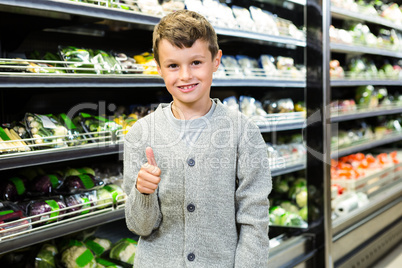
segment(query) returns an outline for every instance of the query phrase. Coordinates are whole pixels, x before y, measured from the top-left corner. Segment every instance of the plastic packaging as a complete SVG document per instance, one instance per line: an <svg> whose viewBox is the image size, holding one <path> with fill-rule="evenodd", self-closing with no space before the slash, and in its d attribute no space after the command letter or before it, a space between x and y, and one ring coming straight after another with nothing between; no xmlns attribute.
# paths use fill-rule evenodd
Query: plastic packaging
<svg viewBox="0 0 402 268"><path fill-rule="evenodd" d="M64 140L68 132L66 128L61 124L51 115L42 115L30 113L25 113L25 122L28 131L31 137L35 139L33 142L37 145L41 147L55 147L59 148L68 146ZM56 138L52 138L53 136L57 136Z"/></svg>
<svg viewBox="0 0 402 268"><path fill-rule="evenodd" d="M257 31L260 32L272 35L279 35L279 31L275 20L277 18L273 14L260 8L254 6L250 6L249 8L251 16L254 22Z"/></svg>
<svg viewBox="0 0 402 268"><path fill-rule="evenodd" d="M250 13L248 9L238 6L234 5L233 4L232 9L233 13L238 24L241 30L251 31L255 32L256 31L256 27L254 22L250 15Z"/></svg>
<svg viewBox="0 0 402 268"><path fill-rule="evenodd" d="M68 208L67 213L69 213L68 217L73 217L78 215L82 215L86 214L95 210L94 208L90 208L92 207L96 204L97 198L96 191L94 190L92 191L88 191L71 195L64 195L64 197L65 203ZM77 211L79 210L81 210L80 211L76 213L71 213Z"/></svg>
<svg viewBox="0 0 402 268"><path fill-rule="evenodd" d="M244 78L244 75L241 68L238 63L235 57L234 56L224 55L221 60L223 65L225 69L226 75L232 77L240 78Z"/></svg>

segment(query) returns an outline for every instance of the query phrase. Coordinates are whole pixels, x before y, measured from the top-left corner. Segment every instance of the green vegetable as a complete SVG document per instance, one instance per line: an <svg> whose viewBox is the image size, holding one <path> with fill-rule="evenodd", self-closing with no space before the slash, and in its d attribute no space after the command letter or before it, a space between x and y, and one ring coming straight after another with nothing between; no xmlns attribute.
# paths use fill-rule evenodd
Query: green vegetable
<svg viewBox="0 0 402 268"><path fill-rule="evenodd" d="M112 248L109 255L110 259L114 259L131 264L135 263L134 262L135 254L137 246L137 242L133 240L128 238L126 238L119 240Z"/></svg>
<svg viewBox="0 0 402 268"><path fill-rule="evenodd" d="M61 257L61 261L63 265L67 268L94 268L96 267L96 263L95 258L90 249L88 249L85 245L81 243L81 244L77 243L77 245L73 245L64 250Z"/></svg>
<svg viewBox="0 0 402 268"><path fill-rule="evenodd" d="M269 209L269 218L270 224L275 225L280 225L281 221L281 216L286 213L285 209L279 206L274 206Z"/></svg>
<svg viewBox="0 0 402 268"><path fill-rule="evenodd" d="M90 249L91 249L94 254L98 256L100 256L106 251L110 249L112 245L112 243L109 239L101 238L95 237L97 238L90 238L85 241L85 245Z"/></svg>
<svg viewBox="0 0 402 268"><path fill-rule="evenodd" d="M125 197L121 196L125 193L124 192L120 186L113 184L107 184L109 185L105 185L104 188L105 189L111 193L113 198L113 202L116 203L117 203L117 201L122 199Z"/></svg>
<svg viewBox="0 0 402 268"><path fill-rule="evenodd" d="M57 247L53 245L49 244L44 244L41 248L37 255L35 259L35 267L38 268L54 268L56 267L55 262L55 257L58 252Z"/></svg>
<svg viewBox="0 0 402 268"><path fill-rule="evenodd" d="M309 207L305 206L301 208L298 213L301 218L305 221L309 220L308 219L308 208Z"/></svg>

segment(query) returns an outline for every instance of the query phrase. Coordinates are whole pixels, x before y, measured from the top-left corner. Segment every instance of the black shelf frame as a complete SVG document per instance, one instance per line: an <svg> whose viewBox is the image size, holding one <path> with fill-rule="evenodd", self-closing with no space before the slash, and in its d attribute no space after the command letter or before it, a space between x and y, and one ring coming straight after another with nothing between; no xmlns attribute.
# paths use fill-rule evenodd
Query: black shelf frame
<svg viewBox="0 0 402 268"><path fill-rule="evenodd" d="M67 148L42 150L33 151L26 153L14 153L7 155L7 154L0 156L0 164L1 162L0 170L7 170L17 168L40 165L45 164L55 163L72 160L103 156L117 154L123 152L123 144L107 144L99 145L95 144L94 146L76 147L77 148L71 147Z"/></svg>
<svg viewBox="0 0 402 268"><path fill-rule="evenodd" d="M335 43L330 43L330 48L332 52L350 53L363 54L369 54L385 56L393 57L398 58L402 58L402 52L400 51L396 51L378 48L374 48L365 46L341 44Z"/></svg>
<svg viewBox="0 0 402 268"><path fill-rule="evenodd" d="M113 87L116 88L143 87L164 87L165 85L163 79L157 76L141 76L135 77L128 75L78 75L74 74L68 75L41 75L35 74L13 75L0 75L0 88L68 88L72 87L103 88ZM221 87L233 86L240 87L248 86L257 87L276 87L299 88L305 88L305 81L293 80L284 80L256 79L250 78L238 79L214 78L212 86Z"/></svg>
<svg viewBox="0 0 402 268"><path fill-rule="evenodd" d="M337 150L338 151L331 152L331 158L337 158L351 154L370 149L384 145L397 142L402 140L402 132L401 134L389 136L382 139L374 140L376 141L365 142L361 144Z"/></svg>
<svg viewBox="0 0 402 268"><path fill-rule="evenodd" d="M386 19L379 16L378 17L374 16L370 16L363 13L358 13L340 8L335 6L331 6L331 13L332 17L341 19L345 19L359 21L363 21L380 25L395 29L399 31L402 31L402 26L394 23L391 21Z"/></svg>
<svg viewBox="0 0 402 268"><path fill-rule="evenodd" d="M385 80L387 79L382 80L356 79L335 79L331 80L330 85L332 87L344 87L361 86L365 85L382 86L399 86L402 84L402 80Z"/></svg>
<svg viewBox="0 0 402 268"><path fill-rule="evenodd" d="M49 240L65 236L66 235L71 234L90 228L94 227L125 218L125 213L124 209L117 209L108 212L104 212L96 215L91 215L90 217L79 219L74 219L71 221L67 221L54 224L54 226L46 226L46 228L39 230L32 229L31 232L23 235L13 237L0 242L0 251L2 254L30 246Z"/></svg>
<svg viewBox="0 0 402 268"><path fill-rule="evenodd" d="M331 123L333 123L351 120L359 119L363 118L379 116L384 115L388 115L402 113L402 107L398 107L394 108L377 109L370 111L359 112L351 113L353 112L338 115L334 116L331 116Z"/></svg>

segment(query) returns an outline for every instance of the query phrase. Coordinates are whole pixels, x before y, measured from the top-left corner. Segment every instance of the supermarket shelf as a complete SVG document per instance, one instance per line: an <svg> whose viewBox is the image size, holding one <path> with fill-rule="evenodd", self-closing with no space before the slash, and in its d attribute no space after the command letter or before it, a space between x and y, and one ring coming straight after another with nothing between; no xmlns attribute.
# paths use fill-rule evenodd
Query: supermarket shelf
<svg viewBox="0 0 402 268"><path fill-rule="evenodd" d="M370 149L383 145L400 141L402 140L402 134L398 133L400 134L393 134L387 135L384 138L371 141L364 142L360 144L352 146L342 149L336 150L331 153L331 158L336 158L340 157L354 153Z"/></svg>
<svg viewBox="0 0 402 268"><path fill-rule="evenodd" d="M104 88L112 87L116 88L139 87L165 87L164 82L162 78L152 75L130 75L126 74L118 75L110 75L104 74L100 75L78 74L49 75L47 74L27 74L9 75L0 74L0 88L69 88L73 86L75 87ZM212 86L222 87L229 86L243 86L266 87L280 87L305 88L305 81L297 80L282 80L260 79L236 79L214 78Z"/></svg>
<svg viewBox="0 0 402 268"><path fill-rule="evenodd" d="M330 43L330 48L332 52L351 53L367 54L371 54L385 56L393 57L398 58L402 58L402 52L400 51L395 51L384 49L369 47L365 46L353 45L342 44L334 43Z"/></svg>
<svg viewBox="0 0 402 268"><path fill-rule="evenodd" d="M269 42L282 44L288 48L292 48L296 46L299 47L304 47L306 46L306 42L305 40L301 40L291 37L284 36L270 35L262 33L245 31L236 29L223 28L219 27L215 27L217 35L235 36L239 38L244 38L248 39L264 41Z"/></svg>
<svg viewBox="0 0 402 268"><path fill-rule="evenodd" d="M115 154L123 152L123 147L118 144L105 143L107 144L92 144L80 146L76 146L65 148L53 148L49 149L26 152L22 152L6 154L0 155L0 159L1 163L0 170L5 170L42 164L54 163L66 161L71 160L82 159L99 156Z"/></svg>
<svg viewBox="0 0 402 268"><path fill-rule="evenodd" d="M296 164L288 166L284 168L280 168L274 169L271 170L271 176L277 176L290 173L297 171L304 170L306 167L306 161L305 161L302 163Z"/></svg>
<svg viewBox="0 0 402 268"><path fill-rule="evenodd" d="M24 12L30 14L29 10L37 10L41 12L46 11L54 13L59 13L64 19L67 14L67 16L74 15L118 21L129 23L154 26L160 21L161 17L159 16L154 16L142 13L120 9L103 7L92 4L67 1L45 0L38 0L33 2L29 0L23 0L19 1L11 0L3 0L0 4L0 10L5 10L13 12ZM277 36L254 32L243 31L235 29L216 27L216 34L236 37L269 42L281 44L286 47L290 48L295 46L302 47L306 47L306 41L286 36Z"/></svg>
<svg viewBox="0 0 402 268"><path fill-rule="evenodd" d="M56 13L74 15L104 19L108 19L116 21L120 21L130 23L149 25L155 25L160 21L160 17L131 11L128 11L120 9L108 8L91 4L68 1L52 0L38 0L34 1L28 0L2 0L0 4L0 10L5 9L12 12L11 8L15 8L15 12L24 12L30 15L30 10L35 10Z"/></svg>
<svg viewBox="0 0 402 268"><path fill-rule="evenodd" d="M332 222L334 238L336 240L342 232L357 223L363 221L378 211L390 204L395 200L402 198L402 177L398 180L393 182L386 185L382 187L376 191L375 195L370 197L370 203L364 207L358 208L347 215L343 217L339 217L333 220Z"/></svg>
<svg viewBox="0 0 402 268"><path fill-rule="evenodd" d="M330 83L331 87L342 87L361 86L365 85L382 86L400 86L402 82L402 80L397 80L399 79L393 80L385 80L387 79L380 80L360 79L331 79Z"/></svg>
<svg viewBox="0 0 402 268"><path fill-rule="evenodd" d="M360 111L351 112L343 113L338 113L336 116L335 114L331 116L331 121L332 123L344 121L353 120L362 118L373 117L382 115L386 115L402 113L402 107L387 107L383 108L373 109L368 109Z"/></svg>
<svg viewBox="0 0 402 268"><path fill-rule="evenodd" d="M331 13L332 17L342 19L355 20L368 22L377 24L396 29L397 30L402 31L402 25L396 24L391 21L381 17L379 15L377 16L367 15L363 13L359 13L343 9L332 5L331 8Z"/></svg>
<svg viewBox="0 0 402 268"><path fill-rule="evenodd" d="M308 267L306 263L313 255L316 251L313 251L313 240L311 236L305 235L301 235L296 237L292 237L280 242L276 247L271 239L271 247L269 255L269 267L277 268L282 267ZM306 265L300 265L304 263Z"/></svg>
<svg viewBox="0 0 402 268"><path fill-rule="evenodd" d="M305 124L305 112L293 112L291 113L285 113L269 114L265 116L253 116L252 119L260 129L263 133L280 131L298 129L302 129Z"/></svg>
<svg viewBox="0 0 402 268"><path fill-rule="evenodd" d="M335 262L338 263L346 262L360 251L364 251L364 249L374 237L379 237L381 233L386 232L389 228L402 219L402 184L400 179L399 182L386 188L382 193L371 199L369 205L360 209L354 211L345 217L333 221L333 257ZM383 241L376 246L381 245ZM348 268L353 266L344 266Z"/></svg>
<svg viewBox="0 0 402 268"><path fill-rule="evenodd" d="M53 223L44 226L45 228L32 229L29 233L13 237L0 242L0 250L1 254L36 244L41 242L60 237L80 231L93 227L94 227L114 221L124 219L125 216L124 209L114 209L110 208L108 209L102 209L105 211L99 211L99 214L92 215L78 219L75 217L58 222Z"/></svg>

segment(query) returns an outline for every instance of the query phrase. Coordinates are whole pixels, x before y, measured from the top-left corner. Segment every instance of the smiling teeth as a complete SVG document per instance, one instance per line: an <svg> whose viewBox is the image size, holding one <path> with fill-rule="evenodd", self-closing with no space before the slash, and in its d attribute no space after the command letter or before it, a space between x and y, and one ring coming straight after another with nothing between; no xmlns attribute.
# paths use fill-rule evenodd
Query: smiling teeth
<svg viewBox="0 0 402 268"><path fill-rule="evenodd" d="M195 85L193 85L189 86L181 87L181 88L186 90L191 88Z"/></svg>

